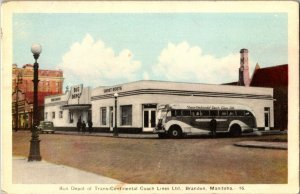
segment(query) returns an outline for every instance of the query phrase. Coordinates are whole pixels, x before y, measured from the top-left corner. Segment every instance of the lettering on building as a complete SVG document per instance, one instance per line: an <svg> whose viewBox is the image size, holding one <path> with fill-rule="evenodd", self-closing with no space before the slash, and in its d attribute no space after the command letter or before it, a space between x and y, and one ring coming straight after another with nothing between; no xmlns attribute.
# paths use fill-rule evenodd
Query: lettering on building
<svg viewBox="0 0 300 194"><path fill-rule="evenodd" d="M122 86L120 86L116 87L108 88L104 89L104 93L107 93L121 91L122 90Z"/></svg>
<svg viewBox="0 0 300 194"><path fill-rule="evenodd" d="M51 101L52 102L56 101L60 101L62 99L59 97L55 98L52 98Z"/></svg>
<svg viewBox="0 0 300 194"><path fill-rule="evenodd" d="M82 93L82 89L83 85L81 83L80 85L74 86L72 87L71 92L71 99L73 99L80 98Z"/></svg>

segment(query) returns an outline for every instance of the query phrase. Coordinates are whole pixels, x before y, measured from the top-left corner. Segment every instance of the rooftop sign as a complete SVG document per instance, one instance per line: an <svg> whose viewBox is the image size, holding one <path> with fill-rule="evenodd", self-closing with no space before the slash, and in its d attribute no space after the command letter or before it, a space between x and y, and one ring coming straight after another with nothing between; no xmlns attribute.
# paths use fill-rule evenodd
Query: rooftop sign
<svg viewBox="0 0 300 194"><path fill-rule="evenodd" d="M122 90L122 86L118 86L116 87L108 88L104 89L104 93L107 93L121 91Z"/></svg>

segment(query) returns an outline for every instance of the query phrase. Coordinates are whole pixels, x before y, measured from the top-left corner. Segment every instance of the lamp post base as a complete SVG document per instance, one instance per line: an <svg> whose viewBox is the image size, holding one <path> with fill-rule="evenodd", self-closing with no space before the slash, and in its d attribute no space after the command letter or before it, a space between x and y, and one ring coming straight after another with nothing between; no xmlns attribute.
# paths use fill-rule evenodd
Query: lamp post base
<svg viewBox="0 0 300 194"><path fill-rule="evenodd" d="M38 138L37 140L33 139L35 140L30 140L30 153L28 159L28 161L41 161L40 149L39 142L40 144L40 140Z"/></svg>

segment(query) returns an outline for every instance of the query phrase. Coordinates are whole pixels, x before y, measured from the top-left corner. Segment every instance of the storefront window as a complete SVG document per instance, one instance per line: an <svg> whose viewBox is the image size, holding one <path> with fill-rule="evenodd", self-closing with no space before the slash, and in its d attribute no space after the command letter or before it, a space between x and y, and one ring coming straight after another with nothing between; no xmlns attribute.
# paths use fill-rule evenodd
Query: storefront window
<svg viewBox="0 0 300 194"><path fill-rule="evenodd" d="M106 107L103 107L100 109L101 113L101 123L102 125L106 125Z"/></svg>
<svg viewBox="0 0 300 194"><path fill-rule="evenodd" d="M63 118L63 111L59 111L59 118Z"/></svg>
<svg viewBox="0 0 300 194"><path fill-rule="evenodd" d="M132 125L132 105L127 105L125 106L121 106L121 125Z"/></svg>
<svg viewBox="0 0 300 194"><path fill-rule="evenodd" d="M52 119L55 119L55 112L52 112Z"/></svg>
<svg viewBox="0 0 300 194"><path fill-rule="evenodd" d="M73 113L71 112L69 112L69 122L72 123L73 123L74 119L73 118Z"/></svg>

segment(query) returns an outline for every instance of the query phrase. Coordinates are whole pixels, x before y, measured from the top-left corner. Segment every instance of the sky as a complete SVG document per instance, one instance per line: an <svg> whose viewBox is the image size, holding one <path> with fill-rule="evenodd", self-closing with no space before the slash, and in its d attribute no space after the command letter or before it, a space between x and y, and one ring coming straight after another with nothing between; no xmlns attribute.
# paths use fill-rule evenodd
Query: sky
<svg viewBox="0 0 300 194"><path fill-rule="evenodd" d="M249 57L250 73L252 73L257 62L261 67L267 67L288 63L288 40L287 13L281 13L94 13L50 14L44 13L19 13L13 15L13 62L21 67L25 64L32 64L34 60L30 48L33 43L39 43L42 47L42 52L38 61L41 69L63 70L64 76L64 87L83 83L86 86L96 87L101 86L110 86L140 80L155 80L198 83L216 84L237 81L238 77L238 69L240 65L240 49L245 48L249 49Z"/></svg>

